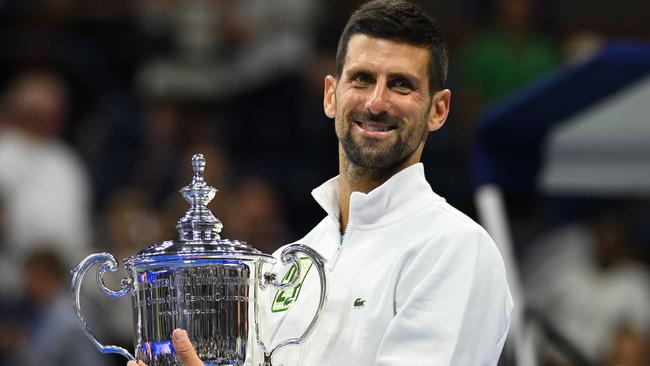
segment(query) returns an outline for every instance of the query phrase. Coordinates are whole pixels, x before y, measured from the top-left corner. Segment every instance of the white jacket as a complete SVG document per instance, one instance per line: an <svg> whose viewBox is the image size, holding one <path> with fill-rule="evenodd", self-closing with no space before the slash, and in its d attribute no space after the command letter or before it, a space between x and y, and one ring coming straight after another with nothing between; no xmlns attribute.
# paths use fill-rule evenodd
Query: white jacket
<svg viewBox="0 0 650 366"><path fill-rule="evenodd" d="M312 195L328 214L314 229L298 242L312 247L328 260L327 267L329 272L328 297L321 319L304 345L282 347L273 356L274 365L294 366L349 365L418 365L496 365L509 328L513 304L506 280L504 265L495 244L480 226L445 202L443 198L434 193L425 178L422 164L417 164L400 171L382 185L367 194L355 192L351 195L348 227L342 241L339 228L339 201L338 178L333 178L313 191ZM309 270L299 290L276 294L271 317L271 336L274 344L286 338L300 336L313 317L320 296L317 270Z"/></svg>

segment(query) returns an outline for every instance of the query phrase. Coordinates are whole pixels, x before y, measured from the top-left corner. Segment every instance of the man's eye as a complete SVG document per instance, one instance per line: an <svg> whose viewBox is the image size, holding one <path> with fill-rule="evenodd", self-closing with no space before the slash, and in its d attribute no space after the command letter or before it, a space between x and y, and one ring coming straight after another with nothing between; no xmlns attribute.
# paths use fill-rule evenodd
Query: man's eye
<svg viewBox="0 0 650 366"><path fill-rule="evenodd" d="M354 75L353 80L355 82L363 84L368 84L373 82L372 78L369 74L363 73L359 73Z"/></svg>
<svg viewBox="0 0 650 366"><path fill-rule="evenodd" d="M396 89L400 90L407 91L413 90L413 85L410 81L403 79L396 79L391 82L391 86Z"/></svg>

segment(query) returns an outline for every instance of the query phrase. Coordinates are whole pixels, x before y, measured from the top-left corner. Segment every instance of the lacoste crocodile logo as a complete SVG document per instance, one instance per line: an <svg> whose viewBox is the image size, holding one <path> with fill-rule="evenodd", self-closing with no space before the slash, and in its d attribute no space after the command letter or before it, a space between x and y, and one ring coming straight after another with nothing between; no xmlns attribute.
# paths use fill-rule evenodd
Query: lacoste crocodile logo
<svg viewBox="0 0 650 366"><path fill-rule="evenodd" d="M355 309L357 309L364 308L365 306L366 300L362 298L356 298L353 305Z"/></svg>

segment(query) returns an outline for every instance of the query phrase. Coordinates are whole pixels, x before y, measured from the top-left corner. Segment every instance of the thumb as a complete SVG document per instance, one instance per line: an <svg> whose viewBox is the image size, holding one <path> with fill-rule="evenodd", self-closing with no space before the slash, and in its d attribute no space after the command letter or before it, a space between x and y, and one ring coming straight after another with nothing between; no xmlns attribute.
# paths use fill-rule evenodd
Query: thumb
<svg viewBox="0 0 650 366"><path fill-rule="evenodd" d="M134 360L130 360L129 362L128 360L127 366L146 366L146 364L142 361L137 361L137 362Z"/></svg>
<svg viewBox="0 0 650 366"><path fill-rule="evenodd" d="M184 366L204 366L203 362L199 358L196 353L190 341L186 331L179 329L175 329L172 334L172 339L174 348L176 353Z"/></svg>

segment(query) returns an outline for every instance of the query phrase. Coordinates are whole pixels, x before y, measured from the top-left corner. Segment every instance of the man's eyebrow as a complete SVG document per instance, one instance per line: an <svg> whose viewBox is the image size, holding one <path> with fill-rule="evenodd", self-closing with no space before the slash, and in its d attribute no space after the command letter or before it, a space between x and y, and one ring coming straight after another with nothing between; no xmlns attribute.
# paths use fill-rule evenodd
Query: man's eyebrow
<svg viewBox="0 0 650 366"><path fill-rule="evenodd" d="M392 73L388 74L389 80L400 79L405 79L410 81L413 83L421 84L421 81L419 77L415 75L408 73L396 72L398 73Z"/></svg>
<svg viewBox="0 0 650 366"><path fill-rule="evenodd" d="M362 67L353 67L349 69L348 69L345 74L348 75L355 75L361 73L365 73L373 76L376 74L375 73L366 68Z"/></svg>

